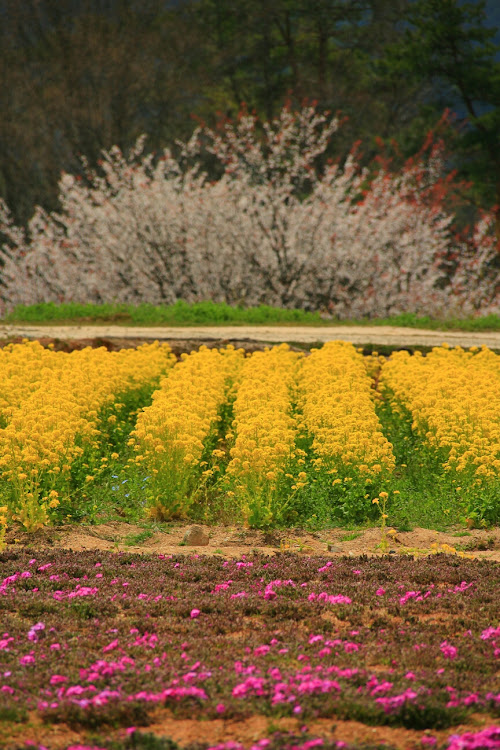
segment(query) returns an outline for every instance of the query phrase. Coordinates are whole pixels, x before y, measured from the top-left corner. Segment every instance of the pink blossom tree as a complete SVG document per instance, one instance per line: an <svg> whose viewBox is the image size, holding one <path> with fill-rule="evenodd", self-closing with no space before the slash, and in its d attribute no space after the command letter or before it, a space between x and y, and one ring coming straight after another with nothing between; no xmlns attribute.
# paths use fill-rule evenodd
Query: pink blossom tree
<svg viewBox="0 0 500 750"><path fill-rule="evenodd" d="M451 181L445 175L442 144L429 141L421 154L395 173L382 163L376 171L359 168L355 148L344 164L324 163L324 154L339 125L338 120L307 106L295 113L285 106L277 119L260 127L257 118L243 110L235 124L227 123L217 131L198 127L188 143L180 144L177 158L168 148L157 158L144 154L144 136L126 158L116 146L105 153L96 171L84 161L84 179L64 173L59 181L61 210L50 214L38 207L26 230L14 225L6 205L0 202L0 232L4 235L1 297L5 306L62 300L171 303L178 299L193 301L208 299L248 305L263 304L326 310L340 317L387 315L405 311L437 315L498 310L500 297L493 215L484 214L468 238L458 236L452 231L453 217L444 200ZM223 168L219 179L210 180L200 165L204 149L213 155Z"/></svg>

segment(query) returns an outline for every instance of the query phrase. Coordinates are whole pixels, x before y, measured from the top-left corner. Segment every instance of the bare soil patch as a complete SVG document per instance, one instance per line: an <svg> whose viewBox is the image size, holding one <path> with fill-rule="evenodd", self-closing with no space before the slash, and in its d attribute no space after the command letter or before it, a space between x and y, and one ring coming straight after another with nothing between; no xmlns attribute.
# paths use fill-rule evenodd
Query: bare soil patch
<svg viewBox="0 0 500 750"><path fill-rule="evenodd" d="M191 744L209 742L214 745L238 741L247 747L277 731L300 734L304 727L304 721L299 718L269 718L259 715L240 721L219 719L213 720L182 719L173 717L169 710L159 709L151 724L140 731L150 733L156 737L169 738L183 747ZM421 746L422 731L386 726L369 726L357 721L330 719L317 719L307 722L307 730L310 734L354 744L377 744L387 743L391 748L412 748ZM71 744L78 745L87 741L84 734L63 724L45 725L33 712L27 724L11 728L9 742L24 741L29 735L29 743L55 750L63 750ZM469 722L458 725L452 730L456 733L476 732L485 726L493 724L495 719L481 715L473 716ZM450 730L433 730L430 734L441 744L450 736ZM127 736L123 729L107 729L108 739L123 739Z"/></svg>
<svg viewBox="0 0 500 750"><path fill-rule="evenodd" d="M179 524L170 526L165 530L152 530L149 538L138 541L138 537L144 536L145 527L120 521L113 521L92 526L74 524L42 529L35 533L28 534L21 531L10 531L7 537L8 547L39 549L126 551L143 554L200 554L231 559L254 551L267 555L273 555L284 551L304 555L327 555L333 557L392 554L416 557L441 552L500 562L500 528L464 530L460 529L441 532L420 528L387 536L388 546L381 545L382 533L378 527L351 532L338 528L315 532L296 529L264 531L224 526L203 527L209 538L209 545L187 546L182 540L193 524Z"/></svg>

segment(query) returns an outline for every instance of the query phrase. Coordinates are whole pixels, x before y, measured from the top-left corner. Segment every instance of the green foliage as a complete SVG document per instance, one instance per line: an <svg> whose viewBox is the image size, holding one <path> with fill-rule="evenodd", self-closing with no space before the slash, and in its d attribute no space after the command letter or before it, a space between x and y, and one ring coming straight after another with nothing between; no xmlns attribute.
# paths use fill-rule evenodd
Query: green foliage
<svg viewBox="0 0 500 750"><path fill-rule="evenodd" d="M179 299L174 305L159 306L143 303L136 305L117 304L43 303L28 306L19 305L4 318L9 322L50 322L54 321L65 322L77 321L126 323L128 325L192 325L253 324L306 323L322 324L322 319L319 314L300 310L274 308L266 305L250 308L231 306L225 303L216 303L209 300L191 304Z"/></svg>
<svg viewBox="0 0 500 750"><path fill-rule="evenodd" d="M435 95L445 105L460 113L454 135L455 162L463 176L474 181L473 196L489 205L499 204L500 190L500 64L498 57L500 46L495 42L499 29L488 27L484 0L477 2L461 2L457 0L417 0L408 6L405 16L409 25L399 41L390 47L385 59L388 71L423 82L431 82Z"/></svg>

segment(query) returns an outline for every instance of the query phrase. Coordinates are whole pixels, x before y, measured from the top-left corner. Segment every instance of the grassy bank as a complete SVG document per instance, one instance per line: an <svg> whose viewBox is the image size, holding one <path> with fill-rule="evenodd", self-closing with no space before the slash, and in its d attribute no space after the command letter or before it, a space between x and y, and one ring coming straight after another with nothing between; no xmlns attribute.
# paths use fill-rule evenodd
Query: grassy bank
<svg viewBox="0 0 500 750"><path fill-rule="evenodd" d="M207 301L190 304L180 300L173 305L157 306L145 303L137 305L118 304L52 303L42 303L34 305L18 305L2 319L4 323L52 323L67 324L84 322L95 323L110 323L142 326L243 325L317 325L325 326L358 325L396 326L437 330L478 331L500 331L500 315L494 314L480 317L435 319L428 316L418 316L410 312L386 318L341 320L334 318L327 318L318 312L309 312L304 310L275 308L264 305L248 308Z"/></svg>

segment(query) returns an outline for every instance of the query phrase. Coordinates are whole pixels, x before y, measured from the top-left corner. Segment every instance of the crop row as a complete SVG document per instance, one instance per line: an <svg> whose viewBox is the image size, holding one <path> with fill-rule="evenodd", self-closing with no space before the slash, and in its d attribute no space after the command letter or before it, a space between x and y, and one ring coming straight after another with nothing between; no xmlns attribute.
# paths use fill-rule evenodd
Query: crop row
<svg viewBox="0 0 500 750"><path fill-rule="evenodd" d="M248 355L231 347L219 350L203 348L176 361L168 346L157 343L117 352L90 348L67 354L27 342L0 350L0 503L0 527L14 520L33 530L54 520L88 515L91 505L95 516L107 496L117 507L136 508L161 521L184 516L241 520L255 527L304 521L318 524L331 520L364 521L377 515L381 499L403 512L425 500L450 516L489 524L500 519L500 358L489 350L435 349L427 356L397 352L387 360L377 357L365 358L349 343L331 342L305 356L283 345ZM415 488L422 492L417 502Z"/></svg>

